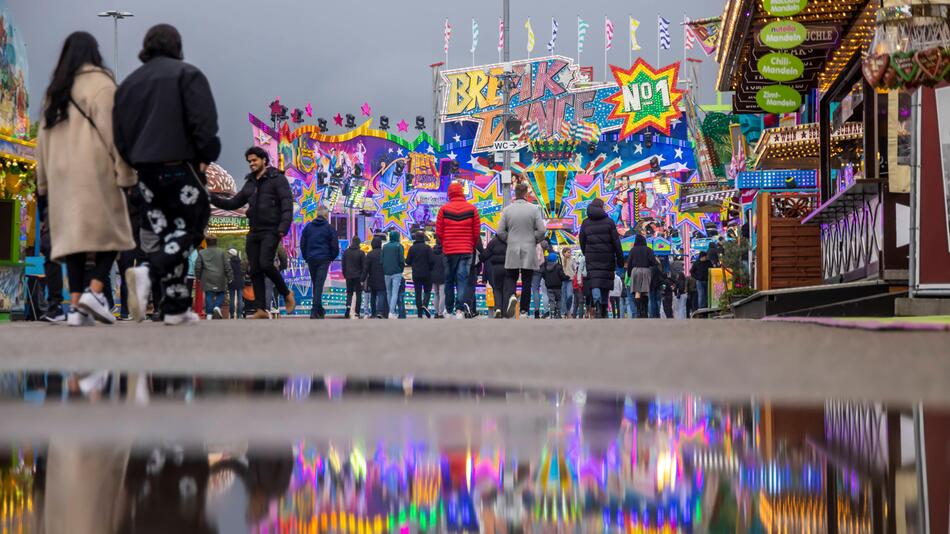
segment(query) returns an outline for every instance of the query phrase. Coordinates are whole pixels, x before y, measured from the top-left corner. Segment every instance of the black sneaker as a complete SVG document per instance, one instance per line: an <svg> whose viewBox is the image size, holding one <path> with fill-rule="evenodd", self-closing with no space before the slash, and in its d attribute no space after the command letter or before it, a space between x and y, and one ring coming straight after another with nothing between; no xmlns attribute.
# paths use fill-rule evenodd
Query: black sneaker
<svg viewBox="0 0 950 534"><path fill-rule="evenodd" d="M422 311L426 318L432 319L432 315L428 307L424 307L423 306Z"/></svg>
<svg viewBox="0 0 950 534"><path fill-rule="evenodd" d="M54 324L58 324L65 323L67 319L61 308L58 308L49 310L39 318L39 321Z"/></svg>

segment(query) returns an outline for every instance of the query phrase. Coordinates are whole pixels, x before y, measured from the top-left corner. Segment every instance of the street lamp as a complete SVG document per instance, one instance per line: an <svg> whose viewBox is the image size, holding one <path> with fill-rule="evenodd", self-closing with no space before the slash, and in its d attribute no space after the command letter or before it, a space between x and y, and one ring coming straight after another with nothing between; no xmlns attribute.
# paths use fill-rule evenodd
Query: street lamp
<svg viewBox="0 0 950 534"><path fill-rule="evenodd" d="M112 10L98 13L98 17L103 18L114 18L114 66L116 79L118 79L118 21L122 19L131 18L135 14L125 11Z"/></svg>

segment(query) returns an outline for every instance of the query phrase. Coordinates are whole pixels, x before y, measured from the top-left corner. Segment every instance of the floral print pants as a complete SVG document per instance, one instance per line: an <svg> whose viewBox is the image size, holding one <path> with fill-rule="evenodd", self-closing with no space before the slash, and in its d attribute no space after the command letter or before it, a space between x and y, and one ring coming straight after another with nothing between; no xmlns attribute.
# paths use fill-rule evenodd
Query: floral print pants
<svg viewBox="0 0 950 534"><path fill-rule="evenodd" d="M202 242L210 214L209 195L202 181L189 164L150 167L139 171L139 187L145 202L142 224L158 237L157 249L149 253L149 265L161 283L161 309L166 315L183 313L191 307L192 299L191 289L186 283L189 254Z"/></svg>

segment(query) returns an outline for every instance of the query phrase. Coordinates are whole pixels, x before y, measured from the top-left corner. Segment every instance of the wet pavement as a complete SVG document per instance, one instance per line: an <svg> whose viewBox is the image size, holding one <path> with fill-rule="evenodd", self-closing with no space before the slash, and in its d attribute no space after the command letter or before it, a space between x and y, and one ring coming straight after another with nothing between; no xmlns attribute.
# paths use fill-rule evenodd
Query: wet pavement
<svg viewBox="0 0 950 534"><path fill-rule="evenodd" d="M810 325L772 323L759 321L588 320L477 320L407 321L339 320L317 321L286 319L271 322L215 321L184 329L151 324L73 329L34 324L0 325L0 370L49 369L83 370L102 369L214 375L323 374L390 377L410 374L426 381L487 384L499 386L635 392L639 394L698 394L720 399L760 397L795 402L820 402L827 398L874 399L906 403L921 401L950 407L950 332L867 332Z"/></svg>
<svg viewBox="0 0 950 534"><path fill-rule="evenodd" d="M611 392L581 388L509 386L471 381L433 381L402 373L385 378L332 374L212 374L43 371L28 370L0 372L0 532L405 533L446 532L532 533L631 532L645 533L886 532L892 526L920 532L920 502L911 491L922 481L919 440L920 404L862 401L777 402L766 397L717 399L688 393L658 396L621 388Z"/></svg>

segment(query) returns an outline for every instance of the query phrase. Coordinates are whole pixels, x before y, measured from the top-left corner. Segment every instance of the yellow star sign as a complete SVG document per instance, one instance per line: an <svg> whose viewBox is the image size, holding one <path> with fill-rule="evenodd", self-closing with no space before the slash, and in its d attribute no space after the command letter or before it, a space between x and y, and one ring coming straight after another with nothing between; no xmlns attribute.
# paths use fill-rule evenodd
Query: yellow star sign
<svg viewBox="0 0 950 534"><path fill-rule="evenodd" d="M679 102L683 99L684 92L677 89L679 63L674 63L656 71L640 57L629 71L612 65L611 68L620 88L617 94L607 99L615 106L608 119L622 119L624 122L619 135L621 140L626 138L647 127L651 126L664 135L670 135L671 120L680 117Z"/></svg>

